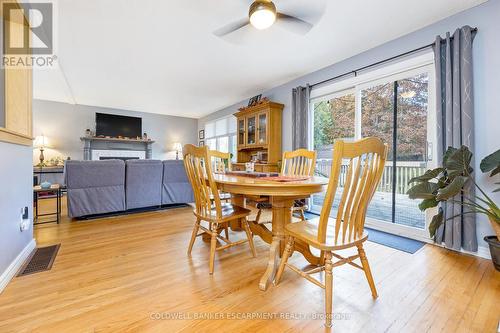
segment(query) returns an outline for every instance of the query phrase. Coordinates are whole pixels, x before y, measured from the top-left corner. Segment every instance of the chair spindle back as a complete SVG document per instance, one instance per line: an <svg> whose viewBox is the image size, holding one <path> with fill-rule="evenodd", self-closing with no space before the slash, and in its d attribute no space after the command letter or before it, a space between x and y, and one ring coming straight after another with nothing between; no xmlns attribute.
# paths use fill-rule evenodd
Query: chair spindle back
<svg viewBox="0 0 500 333"><path fill-rule="evenodd" d="M288 176L313 176L314 174L316 159L316 152L303 149L299 149L294 151L288 152L284 152L283 157L281 174Z"/></svg>
<svg viewBox="0 0 500 333"><path fill-rule="evenodd" d="M227 170L231 170L232 169L230 153L226 153L214 150L210 150L209 153L211 157L212 166L215 173L223 173Z"/></svg>
<svg viewBox="0 0 500 333"><path fill-rule="evenodd" d="M208 146L198 147L190 144L184 145L183 153L185 169L188 177L193 189L195 200L195 210L198 215L208 218L222 218L222 213L221 204L216 184L213 177L211 161L211 157ZM212 214L215 208L215 216Z"/></svg>
<svg viewBox="0 0 500 333"><path fill-rule="evenodd" d="M384 170L388 150L387 146L378 138L371 137L350 143L339 140L335 142L333 150L333 157L330 180L328 186L320 216L320 222L318 234L318 241L325 242L330 212L337 190L341 173L345 172L345 182L342 190L335 223L335 243L339 242L339 235L342 234L341 242L359 238L363 233L367 208L375 192ZM341 167L343 160L347 160L348 164L346 169Z"/></svg>

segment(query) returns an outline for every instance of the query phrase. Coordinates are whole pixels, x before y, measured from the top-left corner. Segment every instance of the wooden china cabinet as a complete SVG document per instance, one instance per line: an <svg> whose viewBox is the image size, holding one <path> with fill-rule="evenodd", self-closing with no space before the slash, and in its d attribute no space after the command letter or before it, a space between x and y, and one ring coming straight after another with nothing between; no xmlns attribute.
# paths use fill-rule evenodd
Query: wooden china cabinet
<svg viewBox="0 0 500 333"><path fill-rule="evenodd" d="M237 163L233 163L233 170L245 170L245 163L257 159L255 166L255 171L262 172L279 172L279 162L281 161L282 127L282 113L284 105L266 100L254 106L243 108L238 112L234 114L237 119Z"/></svg>

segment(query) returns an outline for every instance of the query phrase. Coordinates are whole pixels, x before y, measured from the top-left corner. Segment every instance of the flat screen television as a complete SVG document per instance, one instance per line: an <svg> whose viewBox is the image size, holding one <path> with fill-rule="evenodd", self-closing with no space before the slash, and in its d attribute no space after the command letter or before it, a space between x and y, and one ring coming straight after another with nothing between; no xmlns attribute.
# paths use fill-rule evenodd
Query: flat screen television
<svg viewBox="0 0 500 333"><path fill-rule="evenodd" d="M102 136L119 137L119 136L132 138L141 137L142 135L142 118L125 116L108 114L100 113L96 113L96 136Z"/></svg>

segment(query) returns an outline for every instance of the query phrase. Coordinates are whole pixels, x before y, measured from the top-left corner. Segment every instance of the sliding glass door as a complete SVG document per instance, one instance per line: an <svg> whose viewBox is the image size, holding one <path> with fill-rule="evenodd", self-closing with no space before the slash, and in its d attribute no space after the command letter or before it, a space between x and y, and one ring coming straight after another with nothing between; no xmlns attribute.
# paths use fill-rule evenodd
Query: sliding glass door
<svg viewBox="0 0 500 333"><path fill-rule="evenodd" d="M430 93L433 76L431 65L354 85L352 88L311 100L311 104L314 128L313 133L314 148L318 155L316 173L326 177L330 176L333 143L338 139L351 140L372 136L380 138L390 147L385 168L380 184L367 211L367 224L376 228L412 237L423 238L427 237L426 226L428 217L418 209L418 201L410 200L406 194L409 178L423 174L427 168L432 167L432 154L435 131L435 124L433 101ZM323 198L322 194L313 196L311 208L318 213L321 209ZM335 201L332 210L333 216L337 207Z"/></svg>

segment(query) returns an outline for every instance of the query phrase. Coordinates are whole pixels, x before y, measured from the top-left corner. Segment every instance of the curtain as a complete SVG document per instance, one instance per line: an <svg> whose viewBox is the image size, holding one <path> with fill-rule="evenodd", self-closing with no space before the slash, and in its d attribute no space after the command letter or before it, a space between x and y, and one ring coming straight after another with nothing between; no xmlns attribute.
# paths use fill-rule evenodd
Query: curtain
<svg viewBox="0 0 500 333"><path fill-rule="evenodd" d="M293 150L301 148L308 148L308 133L309 129L308 125L309 117L309 108L310 90L310 86L306 85L305 87L300 86L292 90L292 146Z"/></svg>
<svg viewBox="0 0 500 333"><path fill-rule="evenodd" d="M473 133L474 121L473 87L472 48L473 39L475 34L470 26L465 26L455 31L451 38L448 32L445 38L437 37L434 46L436 72L437 122L437 155L440 159L447 147L452 146L457 148L463 145L467 145L472 152L474 148L474 137ZM457 250L477 251L477 243L475 214L465 214L446 221L437 231L435 241L440 244L444 243L446 247ZM466 211L461 205L448 202L439 207L444 211L445 220ZM469 183L464 189L469 197L474 195L473 184ZM463 197L459 196L454 200L461 201Z"/></svg>

